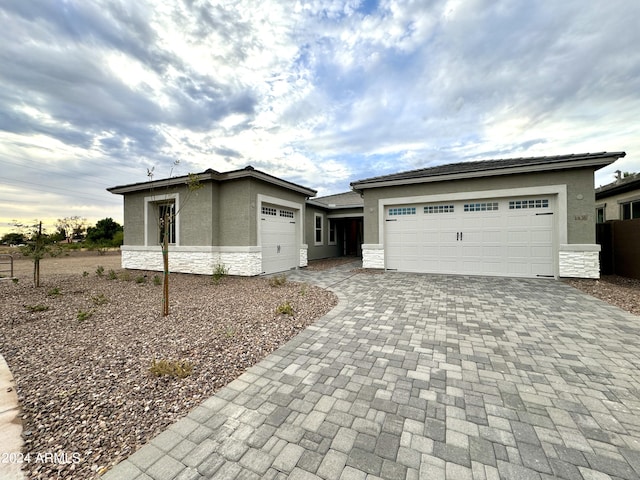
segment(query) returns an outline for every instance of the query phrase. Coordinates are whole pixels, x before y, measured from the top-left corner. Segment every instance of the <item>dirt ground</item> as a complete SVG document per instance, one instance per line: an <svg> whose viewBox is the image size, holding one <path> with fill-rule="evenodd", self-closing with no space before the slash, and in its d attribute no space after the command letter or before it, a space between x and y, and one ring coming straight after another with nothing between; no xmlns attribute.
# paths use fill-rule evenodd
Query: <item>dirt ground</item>
<svg viewBox="0 0 640 480"><path fill-rule="evenodd" d="M103 266L105 270L121 268L121 259L119 251L113 250L101 255L94 251L72 251L57 257L46 257L40 261L40 270L41 278L45 278L47 274L82 274L84 270L93 274L98 266ZM31 281L33 274L33 263L31 259L18 252L12 252L14 271L14 276L21 281Z"/></svg>

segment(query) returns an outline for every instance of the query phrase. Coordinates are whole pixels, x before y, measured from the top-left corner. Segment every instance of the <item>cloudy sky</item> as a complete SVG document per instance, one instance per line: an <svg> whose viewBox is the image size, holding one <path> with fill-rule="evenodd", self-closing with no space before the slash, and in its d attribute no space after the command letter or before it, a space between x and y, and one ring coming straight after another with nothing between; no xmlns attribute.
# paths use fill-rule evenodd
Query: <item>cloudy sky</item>
<svg viewBox="0 0 640 480"><path fill-rule="evenodd" d="M78 215L92 222L108 216L122 222L122 198L104 191L108 187L147 180L147 168L155 167L155 178L214 169L222 171L249 166L319 190L319 196L348 190L351 181L377 175L459 161L605 151L627 151L627 157L596 174L596 185L612 182L614 170L640 171L640 2L636 0L222 0L28 0L0 2L0 233L6 232L11 220L43 219L51 225L57 218Z"/></svg>

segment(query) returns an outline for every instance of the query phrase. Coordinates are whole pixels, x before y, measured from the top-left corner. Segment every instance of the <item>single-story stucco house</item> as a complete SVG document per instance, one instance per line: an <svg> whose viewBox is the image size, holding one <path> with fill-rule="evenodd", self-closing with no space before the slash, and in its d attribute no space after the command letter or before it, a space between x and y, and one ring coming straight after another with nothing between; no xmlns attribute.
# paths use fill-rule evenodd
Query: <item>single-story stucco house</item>
<svg viewBox="0 0 640 480"><path fill-rule="evenodd" d="M363 256L363 267L413 272L533 277L599 277L598 246L595 242L594 171L624 156L625 152L597 153L468 162L444 165L361 180L351 183L352 192L315 198L316 191L248 167L228 172L209 170L196 175L202 188L194 191L188 189L186 176L113 187L107 190L124 196L124 244L122 248L123 268L161 270L159 219L167 212L176 212L170 231L170 271L211 275L216 265L224 265L230 274L252 276L306 266L308 260L345 255Z"/></svg>
<svg viewBox="0 0 640 480"><path fill-rule="evenodd" d="M185 176L108 188L110 192L124 195L124 243L122 247L122 267L134 269L162 270L160 218L168 211L176 214L170 229L170 244L169 267L172 272L212 274L217 265L222 265L228 269L229 274L247 276L278 272L307 265L307 247L305 243L305 201L315 195L316 191L267 174L249 167L239 170L220 172L210 169L196 175L201 187L194 191L188 188L189 176Z"/></svg>
<svg viewBox="0 0 640 480"><path fill-rule="evenodd" d="M594 171L624 157L626 152L595 153L467 162L438 166L366 179L350 183L353 190L362 193L364 202L364 222L363 267L414 272L525 277L599 277L599 246L595 241L595 219Z"/></svg>
<svg viewBox="0 0 640 480"><path fill-rule="evenodd" d="M623 177L621 172L618 169L616 181L600 187L595 190L596 210L596 223L602 223L611 220L626 220L640 218L640 173L633 174Z"/></svg>

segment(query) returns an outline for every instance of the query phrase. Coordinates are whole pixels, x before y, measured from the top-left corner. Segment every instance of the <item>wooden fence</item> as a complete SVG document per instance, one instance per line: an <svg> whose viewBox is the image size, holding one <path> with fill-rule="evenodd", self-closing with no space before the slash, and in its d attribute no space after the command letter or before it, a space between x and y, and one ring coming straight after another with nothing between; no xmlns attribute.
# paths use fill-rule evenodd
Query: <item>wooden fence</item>
<svg viewBox="0 0 640 480"><path fill-rule="evenodd" d="M626 277L640 279L640 219L634 219L630 220L616 220L596 225L596 242L601 245L600 262L601 274L604 275L614 274Z"/></svg>

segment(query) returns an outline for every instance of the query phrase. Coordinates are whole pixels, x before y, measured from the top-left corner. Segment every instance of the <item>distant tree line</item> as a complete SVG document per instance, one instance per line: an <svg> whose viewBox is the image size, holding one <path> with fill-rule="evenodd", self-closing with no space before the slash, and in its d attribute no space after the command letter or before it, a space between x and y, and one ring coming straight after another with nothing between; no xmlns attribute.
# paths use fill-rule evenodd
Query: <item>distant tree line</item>
<svg viewBox="0 0 640 480"><path fill-rule="evenodd" d="M59 218L55 224L55 232L51 233L35 228L40 222L35 220L33 225L27 225L17 221L13 220L14 231L3 235L0 239L0 244L7 245L28 245L36 240L52 244L78 244L90 248L101 248L118 247L123 244L123 227L109 217L100 220L93 226L89 226L86 219L78 216Z"/></svg>

